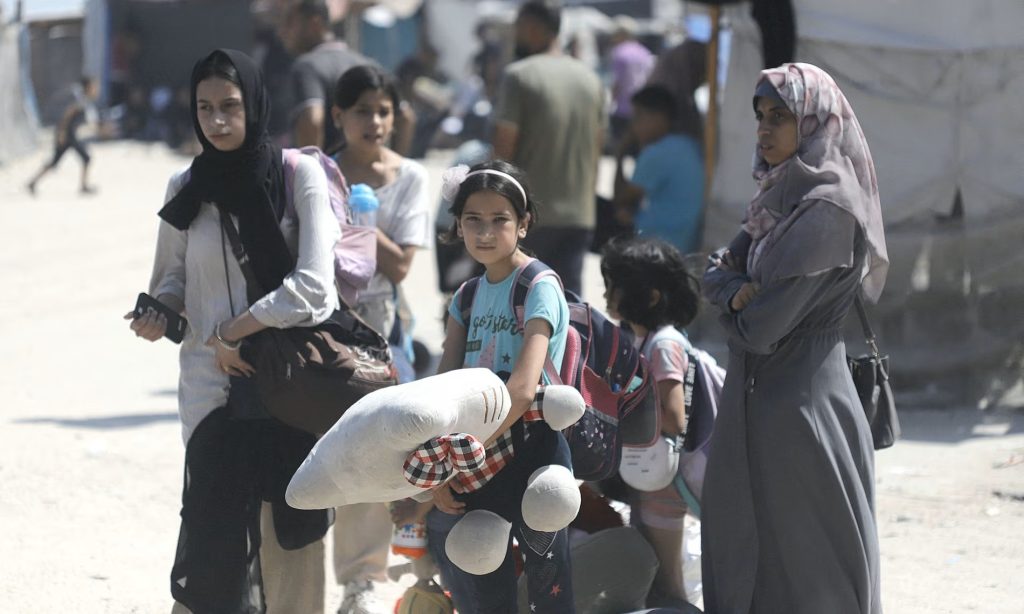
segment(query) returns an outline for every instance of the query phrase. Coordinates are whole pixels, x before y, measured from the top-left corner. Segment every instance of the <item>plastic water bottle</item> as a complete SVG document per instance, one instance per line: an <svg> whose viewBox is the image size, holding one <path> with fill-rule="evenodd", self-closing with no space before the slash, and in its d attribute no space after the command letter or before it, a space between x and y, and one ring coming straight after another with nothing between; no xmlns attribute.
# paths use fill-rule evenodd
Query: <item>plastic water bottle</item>
<svg viewBox="0 0 1024 614"><path fill-rule="evenodd" d="M413 522L395 528L391 545L391 550L393 554L405 556L415 560L423 556L427 553L427 547L426 526L424 522Z"/></svg>
<svg viewBox="0 0 1024 614"><path fill-rule="evenodd" d="M353 223L360 226L375 227L376 223L377 212L379 208L379 202L373 190L369 185L360 183L352 185L349 197L349 202L353 215Z"/></svg>

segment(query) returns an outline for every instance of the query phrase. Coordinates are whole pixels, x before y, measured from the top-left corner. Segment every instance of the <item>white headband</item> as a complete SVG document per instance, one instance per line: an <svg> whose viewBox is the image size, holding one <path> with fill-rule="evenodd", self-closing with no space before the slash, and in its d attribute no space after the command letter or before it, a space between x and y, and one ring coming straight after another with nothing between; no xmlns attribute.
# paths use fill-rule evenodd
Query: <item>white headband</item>
<svg viewBox="0 0 1024 614"><path fill-rule="evenodd" d="M516 186L522 196L524 208L528 208L529 204L525 190L522 186L514 177L507 173L501 171L490 169L482 169L470 172L468 166L464 165L460 165L450 168L445 171L442 176L442 195L445 200L449 202L454 202L462 183L469 177L474 175L489 174L499 176L506 179Z"/></svg>

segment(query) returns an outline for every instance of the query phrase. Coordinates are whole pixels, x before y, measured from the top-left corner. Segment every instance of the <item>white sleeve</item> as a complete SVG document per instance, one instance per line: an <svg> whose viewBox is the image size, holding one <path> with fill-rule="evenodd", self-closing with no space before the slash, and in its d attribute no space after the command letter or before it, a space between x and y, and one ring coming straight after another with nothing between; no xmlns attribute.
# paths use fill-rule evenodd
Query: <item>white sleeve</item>
<svg viewBox="0 0 1024 614"><path fill-rule="evenodd" d="M185 270L185 256L187 245L187 231L179 230L162 219L159 226L154 264L149 286L149 294L155 298L163 294L170 294L184 302L186 277ZM178 192L185 182L186 172L182 171L173 176L169 180L164 203L169 202Z"/></svg>
<svg viewBox="0 0 1024 614"><path fill-rule="evenodd" d="M262 298L249 308L256 320L269 327L284 328L299 326L313 326L326 320L338 306L334 269L334 249L341 236L341 230L329 202L327 179L318 162L308 156L302 156L297 164L293 188L293 202L298 221L299 235L296 267L283 281L282 285Z"/></svg>
<svg viewBox="0 0 1024 614"><path fill-rule="evenodd" d="M391 225L394 232L389 238L401 247L411 246L421 248L429 248L432 243L430 212L427 189L428 185L428 178L426 169L419 163L408 161L406 172L410 174L409 185L402 191L401 198L405 201L396 213L396 217Z"/></svg>

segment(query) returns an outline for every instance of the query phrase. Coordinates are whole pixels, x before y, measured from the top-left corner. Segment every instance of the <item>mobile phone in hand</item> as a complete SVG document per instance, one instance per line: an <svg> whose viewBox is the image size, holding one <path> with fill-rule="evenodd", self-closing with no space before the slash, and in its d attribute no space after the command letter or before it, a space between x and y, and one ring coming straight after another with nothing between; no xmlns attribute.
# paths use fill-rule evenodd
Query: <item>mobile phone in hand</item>
<svg viewBox="0 0 1024 614"><path fill-rule="evenodd" d="M187 320L156 299L146 293L140 293L135 307L133 313L136 319L142 316L150 307L167 318L167 326L165 334L166 338L175 343L181 343L187 326Z"/></svg>

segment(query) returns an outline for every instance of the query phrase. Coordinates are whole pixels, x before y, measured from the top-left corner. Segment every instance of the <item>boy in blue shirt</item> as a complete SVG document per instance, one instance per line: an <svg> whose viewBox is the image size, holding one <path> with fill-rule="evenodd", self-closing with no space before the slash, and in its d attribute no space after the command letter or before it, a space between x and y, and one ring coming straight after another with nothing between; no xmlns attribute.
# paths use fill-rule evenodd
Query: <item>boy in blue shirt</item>
<svg viewBox="0 0 1024 614"><path fill-rule="evenodd" d="M619 222L633 223L638 234L667 241L685 254L700 250L704 179L703 160L699 144L694 138L671 131L677 110L674 97L665 86L650 85L637 92L632 98L634 116L630 127L632 139L641 149L631 178L625 179L623 160L630 144L625 142L618 152L613 202Z"/></svg>

